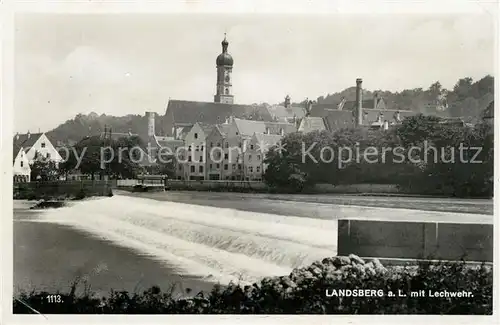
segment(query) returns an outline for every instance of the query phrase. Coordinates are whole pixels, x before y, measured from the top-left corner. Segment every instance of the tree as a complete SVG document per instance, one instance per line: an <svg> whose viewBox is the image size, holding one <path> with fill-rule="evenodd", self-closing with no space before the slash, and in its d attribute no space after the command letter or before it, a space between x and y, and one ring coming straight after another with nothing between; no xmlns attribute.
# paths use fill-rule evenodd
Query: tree
<svg viewBox="0 0 500 325"><path fill-rule="evenodd" d="M31 180L38 181L55 181L59 179L59 173L57 165L54 161L42 159L36 159L31 165Z"/></svg>

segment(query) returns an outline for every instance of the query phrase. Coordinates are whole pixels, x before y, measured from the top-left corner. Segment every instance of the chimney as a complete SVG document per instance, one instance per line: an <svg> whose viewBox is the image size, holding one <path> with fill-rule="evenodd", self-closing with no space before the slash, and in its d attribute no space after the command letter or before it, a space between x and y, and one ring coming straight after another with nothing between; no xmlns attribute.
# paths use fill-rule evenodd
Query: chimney
<svg viewBox="0 0 500 325"><path fill-rule="evenodd" d="M266 127L266 131L265 134L270 134L270 130L269 127Z"/></svg>
<svg viewBox="0 0 500 325"><path fill-rule="evenodd" d="M229 118L229 122L231 125L234 121L234 116L230 115Z"/></svg>
<svg viewBox="0 0 500 325"><path fill-rule="evenodd" d="M153 112L146 112L146 114L148 117L148 137L151 137L155 135L155 113Z"/></svg>
<svg viewBox="0 0 500 325"><path fill-rule="evenodd" d="M31 135L29 129L27 133L27 138L29 139Z"/></svg>
<svg viewBox="0 0 500 325"><path fill-rule="evenodd" d="M15 137L17 142L18 139L19 141L19 134L17 131Z"/></svg>
<svg viewBox="0 0 500 325"><path fill-rule="evenodd" d="M306 116L309 116L312 109L312 106L313 102L309 100L306 100Z"/></svg>
<svg viewBox="0 0 500 325"><path fill-rule="evenodd" d="M398 124L401 120L400 112L398 110L395 115L395 119Z"/></svg>
<svg viewBox="0 0 500 325"><path fill-rule="evenodd" d="M383 128L384 130L388 130L389 126L389 122L388 121L384 121Z"/></svg>
<svg viewBox="0 0 500 325"><path fill-rule="evenodd" d="M363 118L362 97L362 80L363 79L360 78L356 79L356 126L361 126L363 122Z"/></svg>
<svg viewBox="0 0 500 325"><path fill-rule="evenodd" d="M374 94L374 104L373 108L375 108L376 110L377 106L379 99L379 94L380 93L376 92Z"/></svg>
<svg viewBox="0 0 500 325"><path fill-rule="evenodd" d="M291 99L289 95L288 94L285 98L284 104L285 108L289 108L291 104L290 101L291 103Z"/></svg>

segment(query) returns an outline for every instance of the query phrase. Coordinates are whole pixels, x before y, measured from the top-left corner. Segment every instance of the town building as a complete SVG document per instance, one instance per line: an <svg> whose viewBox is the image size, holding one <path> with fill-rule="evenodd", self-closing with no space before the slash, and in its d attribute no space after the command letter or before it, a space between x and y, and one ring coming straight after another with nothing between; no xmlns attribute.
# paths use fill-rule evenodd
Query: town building
<svg viewBox="0 0 500 325"><path fill-rule="evenodd" d="M249 141L244 154L244 160L245 180L250 181L263 181L263 176L268 166L265 162L266 155L272 147L278 144L282 140L283 136L279 134L272 134L258 133L256 132Z"/></svg>
<svg viewBox="0 0 500 325"><path fill-rule="evenodd" d="M285 96L284 105L273 105L268 107L269 112L274 121L281 122L291 123L295 123L305 117L307 112L305 106L297 106L291 104L291 99L289 95Z"/></svg>
<svg viewBox="0 0 500 325"><path fill-rule="evenodd" d="M13 163L13 179L14 183L23 182L30 182L31 174L31 170L30 163L26 155L26 151L22 147L16 152L16 148L14 148Z"/></svg>
<svg viewBox="0 0 500 325"><path fill-rule="evenodd" d="M31 170L30 166L38 159L53 161L57 164L63 160L60 154L48 138L45 133L36 133L32 134L29 132L25 134L16 134L13 139L13 166L14 182L23 181L28 182L32 180L30 178Z"/></svg>
<svg viewBox="0 0 500 325"><path fill-rule="evenodd" d="M206 146L206 139L214 127L215 126L197 122L187 134L184 140L184 145L182 149L178 149L176 153L177 158L177 168L176 175L185 180L206 180L206 165L207 161L206 154L207 153Z"/></svg>
<svg viewBox="0 0 500 325"><path fill-rule="evenodd" d="M493 125L494 121L494 101L491 101L491 102L486 109L483 114L483 120L490 124L491 125Z"/></svg>
<svg viewBox="0 0 500 325"><path fill-rule="evenodd" d="M387 129L391 126L400 124L404 118L418 114L417 112L408 110L396 110L388 109L384 99L380 97L377 92L372 99L363 99L362 92L362 79L358 78L356 81L356 100L343 100L336 104L320 104L310 103L308 107L306 119L302 121L299 130L307 130L307 132L316 130L320 131L325 129L331 132L344 128L359 127L378 128ZM323 119L323 123L319 122L319 118Z"/></svg>

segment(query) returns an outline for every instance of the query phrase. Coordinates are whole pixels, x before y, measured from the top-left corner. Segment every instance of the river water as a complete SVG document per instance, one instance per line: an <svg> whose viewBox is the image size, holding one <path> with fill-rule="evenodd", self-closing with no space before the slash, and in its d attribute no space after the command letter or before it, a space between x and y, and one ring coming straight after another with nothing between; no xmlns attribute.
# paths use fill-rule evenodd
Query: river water
<svg viewBox="0 0 500 325"><path fill-rule="evenodd" d="M368 206L377 199L337 198L321 196L291 197L231 194L225 193L167 193L121 194L113 197L74 202L61 209L29 210L29 202L16 201L14 207L14 291L26 290L67 291L74 279L83 278L97 295L104 295L112 289L118 290L139 291L157 284L164 290L175 284L179 294L189 288L194 293L212 288L213 283L241 282L249 283L266 276L287 274L293 269L336 254L337 234L337 219L344 217L454 220L458 218L467 222L491 222L492 203L488 201L454 201L457 203L420 199L380 198L379 202L388 202L389 206ZM411 207L412 205L440 211L437 206L454 206L455 212L433 212L414 209L397 209L403 207ZM431 202L428 206L417 200Z"/></svg>

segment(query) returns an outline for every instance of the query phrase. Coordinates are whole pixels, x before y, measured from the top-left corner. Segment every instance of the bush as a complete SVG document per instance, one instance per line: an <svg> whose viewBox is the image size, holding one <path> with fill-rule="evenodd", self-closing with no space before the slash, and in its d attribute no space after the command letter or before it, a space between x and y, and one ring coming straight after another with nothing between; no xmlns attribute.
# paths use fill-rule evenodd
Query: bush
<svg viewBox="0 0 500 325"><path fill-rule="evenodd" d="M96 298L87 292L81 297L74 296L75 288L68 294L61 294L62 304L48 304L46 292L22 294L14 301L14 313L33 313L26 305L44 314L55 313L155 314L407 314L467 314L492 315L492 292L493 278L492 267L484 265L478 266L469 266L465 262L432 264L428 263L405 267L395 266L386 268L376 259L367 263L355 255L348 257L340 257L326 258L307 267L293 270L289 276L269 277L250 286L230 283L226 288L216 284L210 293L201 292L193 298L174 298L171 291L163 293L158 286L153 287L140 294L130 294L126 291L112 292L108 298ZM333 289L354 289L383 290L384 296L358 297L326 297L326 289L331 293ZM474 297L462 298L430 298L426 295L429 291L436 292L470 292ZM421 289L426 293L425 297L411 297L410 292L419 292ZM398 297L398 291L405 293L406 297ZM390 290L396 296L389 296Z"/></svg>

